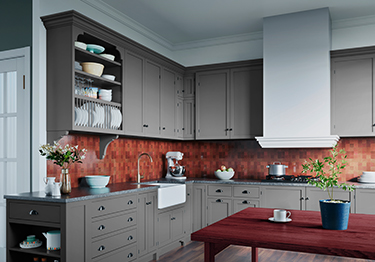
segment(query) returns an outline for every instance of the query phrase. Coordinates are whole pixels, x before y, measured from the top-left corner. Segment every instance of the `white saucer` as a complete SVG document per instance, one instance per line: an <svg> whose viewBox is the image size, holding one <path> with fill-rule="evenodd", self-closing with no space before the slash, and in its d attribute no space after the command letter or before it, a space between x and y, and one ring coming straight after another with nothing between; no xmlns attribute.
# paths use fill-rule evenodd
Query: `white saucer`
<svg viewBox="0 0 375 262"><path fill-rule="evenodd" d="M293 219L287 218L287 220L285 221L277 221L273 218L275 217L271 217L267 219L270 221L280 223L285 223L293 221L291 220Z"/></svg>

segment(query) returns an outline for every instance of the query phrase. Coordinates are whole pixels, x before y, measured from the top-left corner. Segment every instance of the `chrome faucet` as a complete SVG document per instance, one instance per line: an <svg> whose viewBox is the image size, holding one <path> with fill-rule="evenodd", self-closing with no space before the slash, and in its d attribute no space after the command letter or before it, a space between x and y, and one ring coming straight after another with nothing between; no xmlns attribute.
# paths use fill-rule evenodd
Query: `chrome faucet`
<svg viewBox="0 0 375 262"><path fill-rule="evenodd" d="M142 153L138 156L138 160L137 175L137 183L140 183L141 178L144 178L144 176L141 176L139 172L140 166L139 168L139 163L140 159L143 155L147 155L150 159L151 162L153 162L152 157L147 153Z"/></svg>

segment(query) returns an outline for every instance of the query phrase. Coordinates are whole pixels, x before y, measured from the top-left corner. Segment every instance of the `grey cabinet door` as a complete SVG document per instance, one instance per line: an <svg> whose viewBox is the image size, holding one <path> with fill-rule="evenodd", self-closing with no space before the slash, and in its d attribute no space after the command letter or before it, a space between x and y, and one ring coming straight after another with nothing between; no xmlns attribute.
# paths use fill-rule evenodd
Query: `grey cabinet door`
<svg viewBox="0 0 375 262"><path fill-rule="evenodd" d="M344 59L333 59L332 64L332 117L331 132L340 136L374 136L374 112L373 103L374 95L373 88L374 58L367 56L356 56Z"/></svg>
<svg viewBox="0 0 375 262"><path fill-rule="evenodd" d="M196 74L196 79L197 83L196 92L196 139L200 140L205 139L229 139L229 133L227 129L228 124L228 113L229 81L229 70L216 70L214 71L200 72Z"/></svg>
<svg viewBox="0 0 375 262"><path fill-rule="evenodd" d="M175 135L175 107L176 103L175 98L175 88L176 74L172 71L163 67L162 75L160 99L160 108L161 133L161 137L166 138L173 138ZM181 106L182 108L182 103Z"/></svg>
<svg viewBox="0 0 375 262"><path fill-rule="evenodd" d="M263 134L263 72L262 68L252 67L244 67L244 68L231 69L230 101L230 124L228 128L230 129L230 138L249 138Z"/></svg>
<svg viewBox="0 0 375 262"><path fill-rule="evenodd" d="M145 66L144 89L144 116L144 122L143 124L144 132L147 136L154 137L160 137L160 99L161 67L157 64L150 61L146 60Z"/></svg>
<svg viewBox="0 0 375 262"><path fill-rule="evenodd" d="M183 237L184 233L184 218L185 220L184 213L184 209L181 208L174 211L173 211L171 219L172 237L172 241L180 238Z"/></svg>
<svg viewBox="0 0 375 262"><path fill-rule="evenodd" d="M183 102L183 135L184 139L194 139L195 135L195 99L193 98L185 98Z"/></svg>
<svg viewBox="0 0 375 262"><path fill-rule="evenodd" d="M159 248L164 246L172 241L172 228L171 226L172 212L165 212L159 214L158 219L157 232Z"/></svg>
<svg viewBox="0 0 375 262"><path fill-rule="evenodd" d="M313 187L306 187L306 193L305 198L304 198L306 203L305 210L317 211L321 211L320 210L319 200L326 199L328 199L328 193L319 188ZM344 191L340 189L334 189L334 198L337 199L343 200L347 200L351 201L352 195L352 193L348 191ZM353 210L353 202L351 205L351 209Z"/></svg>
<svg viewBox="0 0 375 262"><path fill-rule="evenodd" d="M355 211L356 213L369 214L375 214L375 194L374 189L356 189L355 192Z"/></svg>
<svg viewBox="0 0 375 262"><path fill-rule="evenodd" d="M190 185L186 185L186 199L184 211L184 234L188 234L190 235L192 231L192 210L193 186L191 183Z"/></svg>
<svg viewBox="0 0 375 262"><path fill-rule="evenodd" d="M183 138L184 134L183 130L184 120L184 105L183 98L179 97L175 97L175 137L178 138Z"/></svg>
<svg viewBox="0 0 375 262"><path fill-rule="evenodd" d="M261 201L261 207L270 208L278 208L287 209L304 210L305 208L305 203L304 199L305 191L305 187L299 187L277 186L264 186L260 189L262 190Z"/></svg>
<svg viewBox="0 0 375 262"><path fill-rule="evenodd" d="M192 213L193 211L192 218L192 232L194 232L206 226L206 198L207 200L206 193L206 186L204 185L200 185L194 184L193 187L193 194Z"/></svg>
<svg viewBox="0 0 375 262"><path fill-rule="evenodd" d="M137 55L130 52L126 52L124 62L124 94L123 98L124 104L124 126L125 134L130 135L141 135L143 132L143 87L144 65L144 59L140 56Z"/></svg>
<svg viewBox="0 0 375 262"><path fill-rule="evenodd" d="M207 201L207 225L209 225L229 216L232 214L232 201L231 199L221 198L208 198Z"/></svg>

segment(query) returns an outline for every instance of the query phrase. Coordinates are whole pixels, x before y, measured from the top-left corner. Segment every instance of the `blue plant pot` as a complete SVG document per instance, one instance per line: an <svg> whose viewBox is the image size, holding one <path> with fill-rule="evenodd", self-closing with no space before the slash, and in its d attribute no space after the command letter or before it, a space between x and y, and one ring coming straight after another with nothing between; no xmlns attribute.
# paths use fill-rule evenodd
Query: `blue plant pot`
<svg viewBox="0 0 375 262"><path fill-rule="evenodd" d="M328 200L330 199L325 200L320 200L321 219L323 228L333 230L346 230L348 226L349 215L350 211L350 201L345 201L345 199L343 203L338 203L324 202Z"/></svg>

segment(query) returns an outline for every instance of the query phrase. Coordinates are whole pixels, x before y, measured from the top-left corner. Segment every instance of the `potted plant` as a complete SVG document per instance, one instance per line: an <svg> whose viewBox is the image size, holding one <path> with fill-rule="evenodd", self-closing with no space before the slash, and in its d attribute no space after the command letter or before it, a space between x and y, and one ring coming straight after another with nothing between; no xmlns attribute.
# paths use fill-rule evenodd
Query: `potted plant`
<svg viewBox="0 0 375 262"><path fill-rule="evenodd" d="M344 190L354 191L354 185L349 185L345 183L339 183L339 176L342 172L342 171L346 166L347 161L346 160L347 156L345 150L343 149L338 150L338 145L336 144L330 151L331 155L327 157L324 157L321 162L319 159L313 160L311 158L302 165L303 169L302 173L306 173L310 172L315 174L318 179L310 179L308 183L328 192L328 199L320 200L320 208L323 228L337 230L347 230L350 208L350 201L334 199L333 192L334 188L340 188ZM328 171L325 167L326 163L328 166Z"/></svg>

